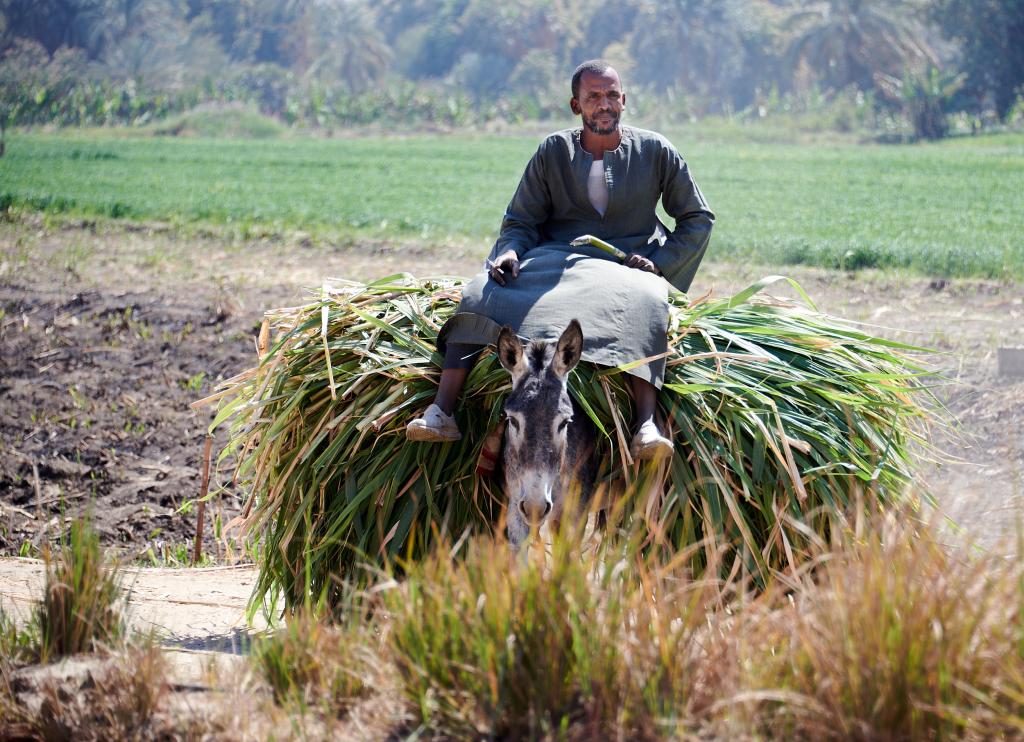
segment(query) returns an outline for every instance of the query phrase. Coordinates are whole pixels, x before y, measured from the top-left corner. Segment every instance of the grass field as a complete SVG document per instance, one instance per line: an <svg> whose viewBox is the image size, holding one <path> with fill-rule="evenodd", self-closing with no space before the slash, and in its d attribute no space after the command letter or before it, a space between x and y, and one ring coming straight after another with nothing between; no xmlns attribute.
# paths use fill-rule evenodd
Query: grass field
<svg viewBox="0 0 1024 742"><path fill-rule="evenodd" d="M538 142L538 136L424 135L398 138L235 140L97 137L78 133L13 135L0 166L0 205L50 212L229 226L244 234L298 230L329 240L342 236L408 238L434 245L479 240L481 254L487 250L523 167ZM924 145L778 144L698 139L690 132L671 133L718 217L710 253L717 259L753 259L763 263L803 263L832 267L905 267L928 274L1020 278L1024 270L1024 134L1010 134Z"/></svg>

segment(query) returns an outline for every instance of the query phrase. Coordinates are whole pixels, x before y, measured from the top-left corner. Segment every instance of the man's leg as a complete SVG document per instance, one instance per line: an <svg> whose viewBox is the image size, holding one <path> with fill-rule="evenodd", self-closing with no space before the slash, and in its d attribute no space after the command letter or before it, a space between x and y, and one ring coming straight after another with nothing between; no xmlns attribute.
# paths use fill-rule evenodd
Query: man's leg
<svg viewBox="0 0 1024 742"><path fill-rule="evenodd" d="M439 382L438 390L433 403L440 407L448 416L452 415L470 369L466 368L446 368L442 370Z"/></svg>
<svg viewBox="0 0 1024 742"><path fill-rule="evenodd" d="M629 375L636 409L635 423L637 427L648 421L653 421L656 408L656 398L657 390L652 384L636 376Z"/></svg>
<svg viewBox="0 0 1024 742"><path fill-rule="evenodd" d="M461 435L453 415L461 390L469 373L483 347L450 343L446 351L445 362L434 401L426 410L422 416L409 422L406 427L406 437L410 440L424 442L449 442L459 440Z"/></svg>
<svg viewBox="0 0 1024 742"><path fill-rule="evenodd" d="M662 435L655 421L657 390L652 384L638 377L629 375L636 410L635 421L636 430L631 447L631 454L636 458L647 460L660 458L671 454L674 449L672 441Z"/></svg>

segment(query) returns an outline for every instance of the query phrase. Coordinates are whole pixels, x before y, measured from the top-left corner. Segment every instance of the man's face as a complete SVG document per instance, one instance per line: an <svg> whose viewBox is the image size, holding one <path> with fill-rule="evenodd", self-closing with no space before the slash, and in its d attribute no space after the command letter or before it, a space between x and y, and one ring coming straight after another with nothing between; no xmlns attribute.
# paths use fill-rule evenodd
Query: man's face
<svg viewBox="0 0 1024 742"><path fill-rule="evenodd" d="M593 133L599 135L613 134L619 128L621 113L625 105L625 97L618 74L610 68L604 75L584 73L580 80L578 97L571 100L570 106L574 113L581 116L584 126Z"/></svg>

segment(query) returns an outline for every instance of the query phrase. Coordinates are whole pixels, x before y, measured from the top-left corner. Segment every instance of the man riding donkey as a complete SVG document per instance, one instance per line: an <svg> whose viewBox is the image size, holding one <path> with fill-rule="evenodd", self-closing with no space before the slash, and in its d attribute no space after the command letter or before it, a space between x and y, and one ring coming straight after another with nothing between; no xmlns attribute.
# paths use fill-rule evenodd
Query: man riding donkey
<svg viewBox="0 0 1024 742"><path fill-rule="evenodd" d="M673 442L662 434L655 419L656 397L664 376L667 345L668 291L665 281L681 291L687 291L709 242L714 217L678 151L661 135L619 123L627 100L618 73L603 59L581 63L572 77L571 111L582 118L582 126L553 133L544 140L528 164L502 222L500 234L482 272L466 285L458 311L440 330L437 346L445 358L437 395L422 417L410 421L405 434L413 441L454 441L462 437L452 414L460 392L476 357L486 345L496 342L502 325L531 340L556 340L561 329L577 318L585 331L582 359L613 368L650 358L628 369L635 403L635 434L630 445L633 457L650 460L672 454ZM577 237L594 236L626 252L624 261ZM669 232L654 212L659 198L676 227Z"/></svg>

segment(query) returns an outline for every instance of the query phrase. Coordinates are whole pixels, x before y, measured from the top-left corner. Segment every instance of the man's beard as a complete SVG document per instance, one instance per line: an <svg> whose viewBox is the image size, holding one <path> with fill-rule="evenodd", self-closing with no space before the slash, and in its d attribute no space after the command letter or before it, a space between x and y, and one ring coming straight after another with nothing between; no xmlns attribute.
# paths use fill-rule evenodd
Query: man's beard
<svg viewBox="0 0 1024 742"><path fill-rule="evenodd" d="M599 126L594 118L583 117L583 122L588 130L597 135L607 135L615 133L618 129L620 124L620 116L615 113L608 113L611 118L611 122L608 126L604 127Z"/></svg>

